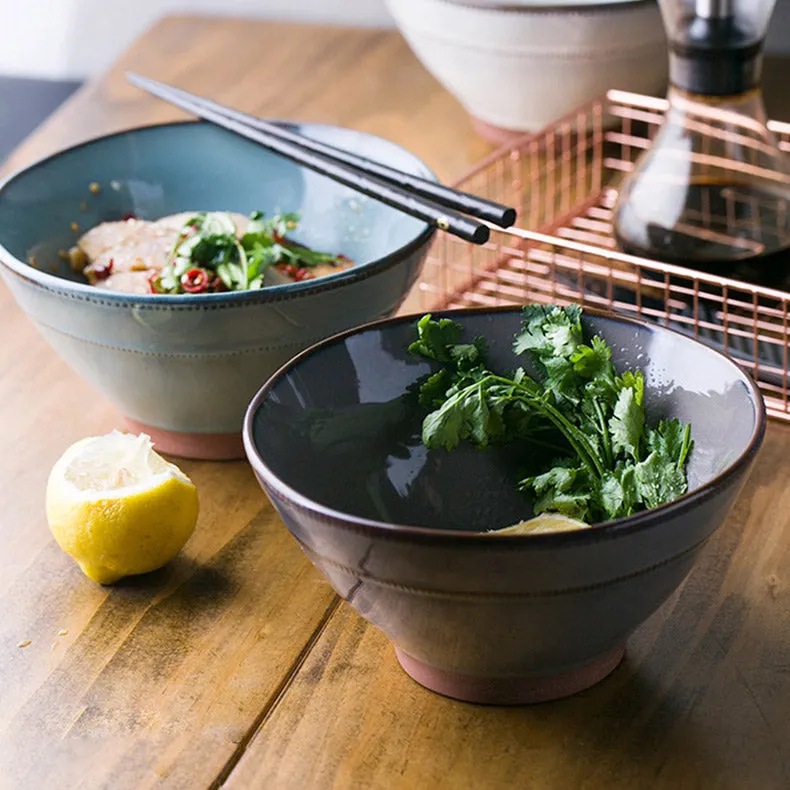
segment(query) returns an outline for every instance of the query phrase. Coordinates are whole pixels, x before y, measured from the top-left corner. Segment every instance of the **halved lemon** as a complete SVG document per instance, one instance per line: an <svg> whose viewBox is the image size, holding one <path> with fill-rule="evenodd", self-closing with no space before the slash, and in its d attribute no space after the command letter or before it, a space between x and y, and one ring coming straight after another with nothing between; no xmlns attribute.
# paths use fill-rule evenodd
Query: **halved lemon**
<svg viewBox="0 0 790 790"><path fill-rule="evenodd" d="M179 552L195 529L199 510L197 488L180 469L157 454L149 437L144 434L137 436L114 431L106 435L83 439L70 446L52 468L48 481L46 495L46 514L50 529L61 548L75 559L85 574L94 581L108 585L126 576L145 573L161 568Z"/></svg>
<svg viewBox="0 0 790 790"><path fill-rule="evenodd" d="M543 513L531 519L522 521L510 526L497 530L491 530L492 534L504 535L542 534L556 532L563 532L589 528L591 526L585 522L556 513Z"/></svg>

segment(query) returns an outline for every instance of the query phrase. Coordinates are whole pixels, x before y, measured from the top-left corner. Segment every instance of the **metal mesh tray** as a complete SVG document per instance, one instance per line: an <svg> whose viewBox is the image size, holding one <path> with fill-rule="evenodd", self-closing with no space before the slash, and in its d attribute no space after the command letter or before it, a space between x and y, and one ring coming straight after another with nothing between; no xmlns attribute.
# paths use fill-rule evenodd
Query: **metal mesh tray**
<svg viewBox="0 0 790 790"><path fill-rule="evenodd" d="M613 90L534 136L526 135L494 152L457 183L459 187L518 208L520 227L505 231L493 228L490 242L479 248L442 233L430 251L422 275L400 312L422 312L457 307L532 303L578 304L634 316L682 331L728 354L753 376L763 393L770 416L790 421L788 366L790 360L789 293L624 254L615 249L611 223L618 184L656 134L668 105L665 100ZM784 151L790 151L790 124L768 123Z"/></svg>

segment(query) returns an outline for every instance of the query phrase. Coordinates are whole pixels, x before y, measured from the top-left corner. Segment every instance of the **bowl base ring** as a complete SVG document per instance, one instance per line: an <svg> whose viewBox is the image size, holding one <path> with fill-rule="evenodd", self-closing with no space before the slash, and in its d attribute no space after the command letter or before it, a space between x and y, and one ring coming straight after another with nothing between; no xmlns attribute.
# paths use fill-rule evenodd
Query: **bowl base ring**
<svg viewBox="0 0 790 790"><path fill-rule="evenodd" d="M473 128L478 135L488 142L498 146L507 144L511 144L515 141L533 133L528 131L521 131L496 125L470 114L470 118Z"/></svg>
<svg viewBox="0 0 790 790"><path fill-rule="evenodd" d="M126 429L136 434L145 433L151 437L156 451L164 454L186 459L201 460L243 460L245 455L241 433L197 433L172 431L146 425L126 417L123 418Z"/></svg>
<svg viewBox="0 0 790 790"><path fill-rule="evenodd" d="M400 665L410 677L421 685L441 695L468 702L492 705L517 705L541 703L570 696L593 686L609 675L622 661L625 651L625 643L611 651L575 669L553 675L522 677L481 677L464 675L432 667L410 656L396 646L395 651Z"/></svg>

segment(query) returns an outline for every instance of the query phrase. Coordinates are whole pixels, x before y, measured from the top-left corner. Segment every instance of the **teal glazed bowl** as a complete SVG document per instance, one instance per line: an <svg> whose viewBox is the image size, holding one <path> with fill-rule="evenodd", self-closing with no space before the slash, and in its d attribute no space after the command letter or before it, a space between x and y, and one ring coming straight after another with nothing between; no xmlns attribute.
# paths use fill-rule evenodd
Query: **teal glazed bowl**
<svg viewBox="0 0 790 790"><path fill-rule="evenodd" d="M423 413L409 388L434 369L426 360L409 355L406 349L415 336L415 317L394 318L347 332L304 351L268 381L249 406L244 427L245 448L261 485L303 550L345 600L391 639L403 669L422 685L448 696L480 703L512 704L544 701L573 694L601 680L620 663L628 637L670 596L691 570L696 557L727 516L764 436L765 412L761 395L751 379L728 358L682 334L628 319L585 313L583 324L587 334L599 334L610 344L616 366L642 369L646 380L645 403L649 421L675 417L691 423L695 446L689 461L689 492L669 505L574 532L513 536L484 534L531 516L530 502L515 489L515 468L507 448L482 452L463 446L450 452L426 450L420 436ZM512 352L512 340L521 322L519 309L442 312L465 326L465 337L486 336L492 369L508 371L528 361Z"/></svg>
<svg viewBox="0 0 790 790"><path fill-rule="evenodd" d="M219 459L244 457L241 434L244 411L262 381L303 348L343 330L394 314L417 279L434 231L428 225L299 166L225 130L203 123L186 122L140 128L101 137L53 155L8 178L0 187L0 270L16 301L62 358L121 411L130 430L148 432L159 450L184 457ZM301 222L294 239L314 248L347 255L357 266L327 277L248 292L172 296L125 294L91 287L60 257L87 228L131 214L151 220L180 211L301 212ZM290 125L304 134L426 178L435 178L427 166L413 155L389 141L354 130L315 124Z"/></svg>

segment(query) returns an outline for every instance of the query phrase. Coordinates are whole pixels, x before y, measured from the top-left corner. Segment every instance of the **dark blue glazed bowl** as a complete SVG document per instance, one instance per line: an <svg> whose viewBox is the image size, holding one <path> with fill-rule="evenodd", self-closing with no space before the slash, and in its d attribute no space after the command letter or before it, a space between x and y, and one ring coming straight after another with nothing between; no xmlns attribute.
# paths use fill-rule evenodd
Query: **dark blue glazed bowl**
<svg viewBox="0 0 790 790"><path fill-rule="evenodd" d="M63 358L121 410L132 428L149 432L161 450L191 457L242 457L241 428L245 408L262 382L294 354L321 339L348 328L395 313L417 278L434 232L428 225L297 165L231 133L208 124L187 122L144 127L95 139L45 159L8 178L0 187L0 271L19 304ZM192 210L264 211L299 211L302 217L297 239L313 248L345 254L358 264L352 269L317 280L273 287L254 292L167 296L130 295L92 288L59 257L88 227L132 213L146 219ZM429 179L434 177L425 164L397 145L369 134L331 126L306 124L291 126L302 133ZM101 186L96 195L89 188L93 181Z"/></svg>
<svg viewBox="0 0 790 790"><path fill-rule="evenodd" d="M616 366L643 369L646 380L645 402L649 421L673 417L691 422L695 446L689 462L690 491L678 500L650 511L576 532L500 537L482 531L503 528L531 515L528 502L515 488L515 468L506 450L480 452L467 446L448 452L426 450L419 437L423 413L408 388L433 369L427 361L408 355L407 347L415 335L415 317L394 318L348 332L304 351L269 380L251 404L244 423L245 448L259 481L302 549L353 608L391 637L405 671L431 689L466 700L494 703L530 702L560 697L590 686L611 672L621 659L627 637L659 607L688 574L700 549L725 519L761 443L765 427L764 403L754 383L730 359L682 334L632 320L585 313L585 331L599 334L611 345ZM491 368L506 371L526 362L512 352L512 339L521 324L519 308L441 313L463 323L466 338L481 334L489 340Z"/></svg>

